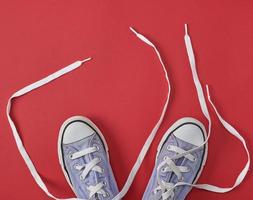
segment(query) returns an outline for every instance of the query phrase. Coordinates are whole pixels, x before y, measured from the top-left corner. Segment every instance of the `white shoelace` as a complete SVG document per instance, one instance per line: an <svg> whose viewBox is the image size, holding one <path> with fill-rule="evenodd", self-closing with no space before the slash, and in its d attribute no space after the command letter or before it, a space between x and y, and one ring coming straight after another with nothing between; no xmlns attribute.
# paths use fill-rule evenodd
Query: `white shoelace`
<svg viewBox="0 0 253 200"><path fill-rule="evenodd" d="M10 115L11 110L12 100L42 86L79 67L85 62L91 59L91 57L83 61L78 61L36 82L21 89L16 92L9 98L6 110L7 117L18 149L34 179L40 188L50 197L56 200L62 200L50 193L42 179L36 169L25 148L19 135L20 135ZM153 43L149 41L146 37L136 32L134 29L130 28L136 35L140 39L147 44L153 48L160 62L164 71L165 78L167 82L168 86L167 96L160 116L158 120L146 141L142 148L140 153L132 169L124 186L120 192L113 200L119 200L123 198L128 191L136 175L151 144L154 139L157 132L163 120L168 105L170 94L171 89L169 80L167 72L164 64L162 60L159 52ZM246 151L248 160L245 166L241 172L238 176L233 186L228 188L223 188L211 185L205 184L201 184L195 185L187 183L181 182L174 185L171 190L181 185L186 185L215 192L219 192L222 193L230 191L240 184L244 179L246 175L250 165L250 161L249 152L246 145L244 138L240 135L238 131L222 118L211 100L209 91L207 86L206 86L209 104L210 103L214 109L216 114L221 122L225 128L229 132L241 141ZM185 41L193 77L202 111L209 123L208 130L208 136L206 141L202 145L202 146L206 144L210 135L211 127L211 119L207 108L203 90L197 75L195 60L191 43L190 38L187 33L187 26L186 28ZM196 148L179 155L182 156L186 155L197 149ZM67 198L64 200L82 200L79 198Z"/></svg>
<svg viewBox="0 0 253 200"><path fill-rule="evenodd" d="M177 185L186 185L218 193L224 193L228 192L232 190L236 187L241 184L245 177L249 169L250 163L250 156L246 143L244 139L241 135L235 128L222 118L213 102L212 102L210 94L208 85L206 85L206 89L208 100L209 104L210 103L214 110L219 120L224 127L227 131L238 139L242 143L247 155L247 161L244 167L237 177L233 185L234 186L224 188L213 185L207 184L198 184L180 183ZM208 129L208 133L206 141L199 147L193 149L184 153L183 155L191 152L197 149L206 144L210 136L211 130L211 118L209 112L207 108L206 102L202 87L197 74L195 58L192 46L190 37L187 30L187 25L185 25L185 43L189 60L193 78L202 112L208 121L209 122Z"/></svg>
<svg viewBox="0 0 253 200"><path fill-rule="evenodd" d="M79 198L59 198L50 193L50 192L37 171L32 161L27 152L19 135L20 135L10 115L12 104L12 100L23 95L32 91L62 76L79 67L84 63L92 59L88 58L82 61L78 61L44 78L21 89L16 92L9 98L6 110L8 121L12 130L13 135L17 145L17 147L27 166L35 181L42 190L50 197L56 200L84 200ZM165 78L168 85L168 90L166 100L163 107L161 114L157 122L152 130L143 147L132 169L124 186L120 192L117 196L112 199L114 200L119 200L123 198L128 191L138 171L149 148L163 120L168 104L171 90L168 75L164 64L162 60L159 52L155 46L146 38L142 35L138 33L132 28L130 28L136 35L140 39L153 48L162 66L164 73Z"/></svg>
<svg viewBox="0 0 253 200"><path fill-rule="evenodd" d="M101 161L101 158L93 158L90 162L84 165L75 165L75 169L81 171L80 178L82 180L84 180L91 171L94 171L99 173L103 173L105 171L98 165ZM106 185L106 183L104 182L99 182L99 183L93 186L91 185L87 187L87 189L89 192L89 198L92 198L94 195L99 194L104 195L102 196L107 197L110 195L104 189L104 188ZM80 158L98 151L98 148L96 147L90 147L76 152L72 154L69 155L70 159L74 160Z"/></svg>
<svg viewBox="0 0 253 200"><path fill-rule="evenodd" d="M92 58L88 58L82 61L77 61L70 65L42 79L23 88L14 93L9 99L7 105L6 112L8 120L9 123L17 146L19 151L25 162L31 174L38 185L48 196L54 199L59 200L62 198L58 198L51 194L40 176L35 167L24 146L19 133L14 122L13 121L10 115L12 104L12 100L23 95L32 91L54 80L71 71L74 70L79 67L84 63L90 60ZM79 200L81 199L75 198L68 198L64 200Z"/></svg>
<svg viewBox="0 0 253 200"><path fill-rule="evenodd" d="M214 110L219 120L226 130L238 139L240 140L247 154L247 161L244 167L237 177L236 181L234 182L233 186L224 188L213 185L207 184L192 184L184 182L178 182L175 184L167 183L160 180L159 175L158 177L159 190L160 188L163 190L162 196L163 200L173 199L174 193L174 189L179 186L187 186L194 187L205 190L218 193L224 193L228 192L232 190L236 187L241 184L245 177L249 169L250 163L250 157L248 149L246 143L244 139L236 129L222 118L214 104L211 99L208 85L206 85L206 89L208 98L208 102L210 103ZM211 133L211 127L212 121L207 107L205 98L203 90L197 73L196 66L195 58L192 46L190 37L188 33L187 25L185 25L185 43L189 60L193 78L202 112L207 119L209 124L208 127L208 132L207 137L203 144L190 150L182 152L173 158L176 159L180 158L180 157L189 155L192 152L197 150L202 147L207 143ZM181 177L180 171L177 166L176 167L174 163L171 159L168 163L168 165L173 166L173 171L177 176Z"/></svg>

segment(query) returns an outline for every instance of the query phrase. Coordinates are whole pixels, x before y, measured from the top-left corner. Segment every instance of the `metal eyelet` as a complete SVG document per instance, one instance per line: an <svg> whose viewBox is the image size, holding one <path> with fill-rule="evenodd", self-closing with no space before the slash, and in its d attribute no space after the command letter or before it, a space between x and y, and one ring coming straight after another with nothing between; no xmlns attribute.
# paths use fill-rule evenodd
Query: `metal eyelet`
<svg viewBox="0 0 253 200"><path fill-rule="evenodd" d="M161 169L161 173L162 171L164 174L165 170L165 167Z"/></svg>
<svg viewBox="0 0 253 200"><path fill-rule="evenodd" d="M195 156L193 159L193 162L196 162L197 160L197 158Z"/></svg>
<svg viewBox="0 0 253 200"><path fill-rule="evenodd" d="M96 147L97 151L101 150L99 149L101 148L97 145L95 144L92 146Z"/></svg>
<svg viewBox="0 0 253 200"><path fill-rule="evenodd" d="M104 181L102 182L105 187L107 184L107 183L108 182Z"/></svg>
<svg viewBox="0 0 253 200"><path fill-rule="evenodd" d="M76 168L80 165L76 163L76 164L73 165L73 168L77 170L79 170Z"/></svg>
<svg viewBox="0 0 253 200"><path fill-rule="evenodd" d="M108 198L110 197L110 195L107 191L105 195L103 195L103 197Z"/></svg>
<svg viewBox="0 0 253 200"><path fill-rule="evenodd" d="M179 179L178 180L182 182L183 180L184 182L184 177L183 176Z"/></svg>
<svg viewBox="0 0 253 200"><path fill-rule="evenodd" d="M73 159L73 154L69 154L68 158L69 156L69 159Z"/></svg>
<svg viewBox="0 0 253 200"><path fill-rule="evenodd" d="M163 159L164 161L168 159L168 156L164 156Z"/></svg>
<svg viewBox="0 0 253 200"><path fill-rule="evenodd" d="M104 172L105 171L103 167L101 171L102 171L102 173L104 173Z"/></svg>
<svg viewBox="0 0 253 200"><path fill-rule="evenodd" d="M84 179L84 178L81 174L80 176L80 180L83 181Z"/></svg>

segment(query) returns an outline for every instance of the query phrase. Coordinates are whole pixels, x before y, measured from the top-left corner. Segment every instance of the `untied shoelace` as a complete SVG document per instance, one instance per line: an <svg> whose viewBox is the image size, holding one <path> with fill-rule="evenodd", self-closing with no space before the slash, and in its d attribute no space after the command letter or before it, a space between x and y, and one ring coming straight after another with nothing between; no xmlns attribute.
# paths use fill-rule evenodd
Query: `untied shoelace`
<svg viewBox="0 0 253 200"><path fill-rule="evenodd" d="M20 135L10 114L12 105L12 100L40 87L76 69L86 62L92 59L88 58L82 61L77 61L46 77L21 89L16 92L9 98L6 109L6 113L17 147L27 166L35 181L42 190L50 197L56 200L83 200L79 198L59 198L54 196L48 189L38 172L27 152L20 137ZM159 128L163 120L169 101L171 89L170 83L166 69L160 54L158 50L154 44L144 36L130 27L131 31L142 41L152 47L158 58L163 70L167 85L168 86L166 99L164 103L162 111L159 118L142 148L133 167L132 168L125 184L117 196L114 197L113 200L119 200L123 198L128 191L138 171L151 144L154 139ZM247 162L235 181L233 186L225 188L207 184L192 184L181 182L176 183L172 189L179 186L184 185L219 193L223 193L231 191L243 181L249 169L250 163L250 155L245 140L235 128L222 118L211 99L208 85L206 85L206 89L208 100L225 129L239 140L243 145L247 154ZM207 106L203 90L197 74L195 59L190 38L187 30L187 26L185 26L185 43L187 51L193 78L202 112L208 121L208 135L206 141L199 147L197 147L178 155L180 157L188 154L196 150L207 143L211 132L211 120Z"/></svg>

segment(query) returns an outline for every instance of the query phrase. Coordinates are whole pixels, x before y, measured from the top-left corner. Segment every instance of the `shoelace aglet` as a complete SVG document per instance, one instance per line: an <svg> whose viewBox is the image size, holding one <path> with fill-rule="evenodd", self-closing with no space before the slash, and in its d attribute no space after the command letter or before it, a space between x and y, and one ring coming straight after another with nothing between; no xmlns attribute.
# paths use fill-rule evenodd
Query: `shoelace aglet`
<svg viewBox="0 0 253 200"><path fill-rule="evenodd" d="M208 84L204 85L206 86L206 90L208 98L209 99L210 99L210 95L209 86Z"/></svg>
<svg viewBox="0 0 253 200"><path fill-rule="evenodd" d="M81 63L84 63L92 59L90 56L89 58L87 58L83 60L81 60Z"/></svg>
<svg viewBox="0 0 253 200"><path fill-rule="evenodd" d="M134 31L133 27L129 26L129 29L133 31Z"/></svg>
<svg viewBox="0 0 253 200"><path fill-rule="evenodd" d="M150 41L144 36L137 32L134 28L130 27L129 28L139 39L143 41L147 44L154 48L155 48L155 47L151 41Z"/></svg>
<svg viewBox="0 0 253 200"><path fill-rule="evenodd" d="M138 35L137 31L132 27L130 25L129 29L134 33L137 35Z"/></svg>
<svg viewBox="0 0 253 200"><path fill-rule="evenodd" d="M188 26L189 25L185 24L185 35L188 35Z"/></svg>

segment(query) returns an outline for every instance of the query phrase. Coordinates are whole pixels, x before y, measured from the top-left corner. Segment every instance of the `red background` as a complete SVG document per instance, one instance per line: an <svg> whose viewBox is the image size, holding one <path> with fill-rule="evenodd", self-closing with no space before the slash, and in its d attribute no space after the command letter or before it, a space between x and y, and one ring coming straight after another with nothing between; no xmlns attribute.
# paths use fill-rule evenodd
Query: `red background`
<svg viewBox="0 0 253 200"><path fill-rule="evenodd" d="M20 98L15 101L13 115L25 145L38 170L52 193L60 197L72 197L73 195L65 180L58 163L57 152L57 140L59 128L64 120L73 115L85 115L94 121L103 132L109 145L111 161L119 187L122 187L144 143L160 114L166 95L166 85L161 67L152 49L143 43L130 32L128 27L132 26L156 43L162 54L172 83L172 97L162 126L125 200L140 199L150 176L154 163L156 148L163 134L175 120L185 116L193 116L206 123L199 106L191 75L184 43L184 23L188 23L196 54L198 71L203 84L210 83L212 96L223 116L237 128L246 139L249 148L253 153L253 138L252 107L253 61L252 57L253 37L252 19L253 15L253 2L249 0L241 1L196 0L182 1L96 1L30 1L1 1L0 12L0 46L1 68L0 79L1 133L0 142L1 146L0 157L0 199L22 200L31 199L45 200L49 199L36 185L18 152L5 115L5 107L9 96L15 91L77 60L92 56L93 60L82 67L58 80ZM231 186L247 160L241 144L224 130L211 111L215 124L209 143L209 155L207 163L199 182L216 184L220 186ZM242 185L228 194L218 194L194 189L187 198L194 199L218 200L223 199L235 200L239 198L245 200L253 199L252 187L253 183L251 170Z"/></svg>

